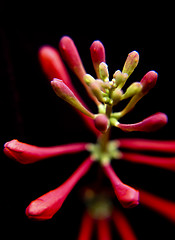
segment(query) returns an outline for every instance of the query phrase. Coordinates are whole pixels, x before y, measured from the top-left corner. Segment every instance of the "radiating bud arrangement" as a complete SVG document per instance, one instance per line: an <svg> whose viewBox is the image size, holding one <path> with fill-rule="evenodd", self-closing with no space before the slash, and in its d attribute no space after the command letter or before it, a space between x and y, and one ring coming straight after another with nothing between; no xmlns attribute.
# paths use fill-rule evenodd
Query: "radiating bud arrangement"
<svg viewBox="0 0 175 240"><path fill-rule="evenodd" d="M166 125L168 119L165 113L158 112L140 121L137 113L136 123L121 123L121 118L133 110L139 100L140 100L156 85L158 74L154 71L150 71L144 75L142 79L131 83L127 87L127 80L134 71L138 64L139 60L139 54L135 50L128 54L122 70L117 69L111 77L109 73L111 71L106 62L105 50L103 44L99 41L94 41L90 47L90 53L96 76L91 76L85 69L76 47L72 39L66 35L60 39L59 47L60 53L55 49L49 46L43 46L39 51L39 61L44 72L49 79L50 84L58 97L65 101L77 111L91 131L96 134L97 140L95 143L70 143L63 145L51 147L40 147L20 142L17 140L12 140L4 144L4 154L22 164L30 164L48 158L60 156L64 154L71 154L83 151L87 151L89 155L80 165L77 169L62 185L34 200L30 203L26 210L26 215L31 219L44 220L52 218L61 207L69 194L80 179L89 171L91 166L96 161L100 166L101 179L107 177L112 185L111 189L114 196L124 208L136 207L139 203L154 210L175 223L175 203L165 200L124 183L119 178L111 164L112 159L118 164L122 161L128 161L132 163L143 164L168 170L175 171L175 156L156 156L155 152L162 153L175 154L175 141L136 139L122 139L110 140L110 135L112 127L125 132L131 132L135 131L144 132L153 132ZM102 185L97 192L89 192L85 197L89 199L86 210L81 223L81 227L78 240L90 240L92 235L95 221L96 223L98 240L112 240L109 221L112 220L122 239L135 240L137 239L126 218L121 211L114 207L109 200L110 196L103 198L99 192L103 189ZM78 78L85 88L89 97L93 100L97 107L97 111L93 113L84 102L73 84L64 64L61 57ZM147 152L154 152L154 156L147 155ZM119 103L123 101L123 105L121 110ZM97 180L99 186L102 181Z"/></svg>

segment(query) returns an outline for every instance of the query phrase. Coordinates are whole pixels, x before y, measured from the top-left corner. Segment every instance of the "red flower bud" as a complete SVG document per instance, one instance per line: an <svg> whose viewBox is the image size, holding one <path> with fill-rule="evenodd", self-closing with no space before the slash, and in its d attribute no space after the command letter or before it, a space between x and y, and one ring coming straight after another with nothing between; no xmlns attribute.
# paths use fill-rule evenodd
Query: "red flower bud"
<svg viewBox="0 0 175 240"><path fill-rule="evenodd" d="M175 203L171 201L163 199L164 198L159 197L145 191L141 190L139 190L140 194L140 204L142 204L147 207L153 210L162 215L174 223L175 223Z"/></svg>
<svg viewBox="0 0 175 240"><path fill-rule="evenodd" d="M105 49L103 45L100 41L94 41L91 46L90 49L91 57L93 64L97 77L98 78L100 78L99 69L99 65L101 62L105 62Z"/></svg>
<svg viewBox="0 0 175 240"><path fill-rule="evenodd" d="M142 85L142 94L144 94L144 95L148 93L155 85L157 81L158 74L154 71L149 71L149 72L145 74L143 78L142 78L140 82Z"/></svg>
<svg viewBox="0 0 175 240"><path fill-rule="evenodd" d="M173 140L161 140L143 139L129 139L125 138L127 139L120 139L115 141L119 144L119 147L128 149L137 150L142 150L155 151L171 153L175 153L175 141Z"/></svg>
<svg viewBox="0 0 175 240"><path fill-rule="evenodd" d="M80 57L77 49L73 41L70 37L66 36L65 36L63 37L62 37L59 43L59 47L61 54L66 62L70 68L77 76L83 83L83 78L86 73L84 68Z"/></svg>
<svg viewBox="0 0 175 240"><path fill-rule="evenodd" d="M63 203L73 188L80 179L80 178L84 176L91 166L93 162L91 158L92 157L88 157L78 168L69 178L69 179L60 186L54 190L51 191L43 195L30 203L26 210L26 214L29 218L39 220L46 220L52 218L55 213L60 209Z"/></svg>
<svg viewBox="0 0 175 240"><path fill-rule="evenodd" d="M71 81L71 80L65 66L60 56L58 51L54 48L50 46L44 46L42 47L41 47L38 53L40 63L44 72L48 77L50 81L55 77L63 80L65 84L69 86L72 90L73 88Z"/></svg>
<svg viewBox="0 0 175 240"><path fill-rule="evenodd" d="M94 120L95 126L97 129L103 133L105 133L107 131L109 124L109 120L105 114L98 114L95 118Z"/></svg>
<svg viewBox="0 0 175 240"><path fill-rule="evenodd" d="M58 146L50 147L41 147L35 146L20 142L17 140L12 140L4 144L4 153L9 157L23 164L27 164L32 163L48 158L65 154L69 154L79 152L85 150L86 150L86 143L75 143Z"/></svg>
<svg viewBox="0 0 175 240"><path fill-rule="evenodd" d="M138 191L131 187L121 182L121 181L116 174L112 168L110 164L105 164L107 165L103 165L103 170L104 168L105 173L109 178L113 186L114 190L115 193L119 201L122 205L124 208L128 208L137 206L139 203L139 191Z"/></svg>
<svg viewBox="0 0 175 240"><path fill-rule="evenodd" d="M128 131L130 132L135 131L139 131L150 132L155 131L159 129L165 125L167 123L168 119L166 114L162 113L159 112L159 113L154 114L140 122L133 124L125 124L117 123L115 126L119 128L124 131Z"/></svg>
<svg viewBox="0 0 175 240"><path fill-rule="evenodd" d="M135 163L148 165L151 166L157 167L173 171L175 171L175 157L163 157L149 156L142 154L133 153L125 152L127 153L123 152L122 153L120 157L121 159Z"/></svg>
<svg viewBox="0 0 175 240"><path fill-rule="evenodd" d="M101 240L112 240L112 238L109 224L109 220L107 219L98 219L97 221L98 239Z"/></svg>
<svg viewBox="0 0 175 240"><path fill-rule="evenodd" d="M83 218L81 222L80 231L78 236L78 240L89 240L91 239L94 223L95 222L93 218L90 216L88 212L85 212L83 216Z"/></svg>
<svg viewBox="0 0 175 240"><path fill-rule="evenodd" d="M116 208L113 212L112 217L115 225L117 229L119 234L121 237L121 239L126 240L137 240L137 238L131 227L131 226L127 219L122 212L117 209Z"/></svg>

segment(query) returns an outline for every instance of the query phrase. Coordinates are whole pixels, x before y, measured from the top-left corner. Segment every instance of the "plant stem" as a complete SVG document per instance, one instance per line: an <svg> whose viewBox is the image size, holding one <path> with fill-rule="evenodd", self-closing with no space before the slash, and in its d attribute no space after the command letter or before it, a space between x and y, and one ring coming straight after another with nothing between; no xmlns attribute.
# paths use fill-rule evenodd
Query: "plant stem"
<svg viewBox="0 0 175 240"><path fill-rule="evenodd" d="M111 130L111 126L109 126L109 127L106 133L105 133L101 135L100 136L98 140L99 143L101 148L102 152L105 152L106 151L109 139ZM109 119L111 112L112 114L112 106L108 104L107 103L106 110L106 114Z"/></svg>

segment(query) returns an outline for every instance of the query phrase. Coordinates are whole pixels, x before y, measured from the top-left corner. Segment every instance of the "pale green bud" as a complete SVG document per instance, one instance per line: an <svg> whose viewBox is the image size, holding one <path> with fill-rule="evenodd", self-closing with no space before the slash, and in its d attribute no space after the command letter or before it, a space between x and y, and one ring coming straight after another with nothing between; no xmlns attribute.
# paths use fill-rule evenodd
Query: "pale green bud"
<svg viewBox="0 0 175 240"><path fill-rule="evenodd" d="M128 74L128 78L129 77L137 66L139 61L139 56L138 52L134 51L130 52L132 53L129 53L124 65L122 72L122 73L126 73Z"/></svg>
<svg viewBox="0 0 175 240"><path fill-rule="evenodd" d="M108 67L106 63L102 62L101 62L99 66L99 70L100 78L104 81L108 81L109 80L109 76Z"/></svg>
<svg viewBox="0 0 175 240"><path fill-rule="evenodd" d="M84 75L84 80L88 86L96 80L89 74L85 74L87 75Z"/></svg>
<svg viewBox="0 0 175 240"><path fill-rule="evenodd" d="M111 97L112 101L113 99L113 105L115 105L121 100L123 92L121 92L123 91L117 88L113 91L112 90Z"/></svg>
<svg viewBox="0 0 175 240"><path fill-rule="evenodd" d="M125 99L133 96L139 93L140 91L141 93L142 87L142 86L140 82L135 82L133 83L129 86L124 94L123 93L122 99Z"/></svg>

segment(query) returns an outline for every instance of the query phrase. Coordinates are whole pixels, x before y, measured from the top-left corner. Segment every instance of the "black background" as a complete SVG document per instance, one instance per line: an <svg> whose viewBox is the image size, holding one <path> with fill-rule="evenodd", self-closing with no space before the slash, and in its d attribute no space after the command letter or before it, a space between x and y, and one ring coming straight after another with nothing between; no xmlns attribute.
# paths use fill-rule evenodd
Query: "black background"
<svg viewBox="0 0 175 240"><path fill-rule="evenodd" d="M65 181L86 157L85 153L46 160L32 165L21 165L7 158L2 152L4 143L15 138L23 142L41 146L48 146L81 141L95 141L94 135L89 131L75 111L61 100L56 97L41 69L38 59L38 50L42 45L49 44L57 49L59 40L64 35L69 35L74 41L78 49L85 67L88 73L94 74L90 56L89 48L92 42L97 39L103 42L106 50L106 58L111 76L116 69L121 69L128 53L134 49L140 53L140 63L128 82L139 81L147 71L154 70L158 72L159 76L157 84L152 91L139 102L134 111L122 120L128 122L136 122L158 111L164 112L168 115L169 121L167 126L157 132L149 134L141 133L134 133L126 134L114 128L111 138L130 137L141 137L157 139L174 139L174 123L175 119L174 110L174 21L170 5L152 6L149 2L148 6L132 6L111 5L89 4L82 6L73 4L63 3L55 6L51 3L37 5L31 2L24 5L14 3L1 8L0 47L0 70L1 92L0 96L1 118L0 130L1 164L1 220L1 226L7 237L12 235L21 239L28 237L35 239L41 239L47 235L50 239L77 239L78 231L83 211L83 205L79 196L79 192L82 187L95 181L96 177L96 164L90 171L77 185L68 197L61 209L51 220L44 222L29 221L25 215L25 209L32 200L55 188ZM112 163L115 170L124 182L144 189L170 200L175 201L174 185L175 173L159 169L122 162ZM134 229L139 239L174 239L174 225L163 217L146 208L140 206L131 210L124 210ZM91 108L95 111L95 106L89 101L83 88L74 75L70 72L73 82ZM114 233L116 240L118 234Z"/></svg>

